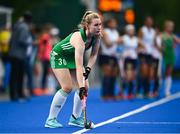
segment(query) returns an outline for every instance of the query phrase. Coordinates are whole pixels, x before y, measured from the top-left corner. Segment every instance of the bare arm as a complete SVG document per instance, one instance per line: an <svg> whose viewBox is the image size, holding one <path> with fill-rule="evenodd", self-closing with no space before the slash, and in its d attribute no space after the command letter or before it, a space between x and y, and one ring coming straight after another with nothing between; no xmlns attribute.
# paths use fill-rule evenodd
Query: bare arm
<svg viewBox="0 0 180 134"><path fill-rule="evenodd" d="M106 32L103 32L103 37L102 38L104 42L107 47L111 47L113 43L114 42L112 42L109 40L107 35Z"/></svg>
<svg viewBox="0 0 180 134"><path fill-rule="evenodd" d="M175 42L179 44L180 42L180 38L175 35L174 34L174 38Z"/></svg>
<svg viewBox="0 0 180 134"><path fill-rule="evenodd" d="M88 67L93 68L91 67L95 64L97 57L100 46L100 39L97 39L96 43L93 47L91 51L90 57L87 65Z"/></svg>
<svg viewBox="0 0 180 134"><path fill-rule="evenodd" d="M141 39L142 38L137 38L138 42L138 46L137 50L138 54L140 52L145 48L143 43Z"/></svg>
<svg viewBox="0 0 180 134"><path fill-rule="evenodd" d="M138 47L137 51L139 52L143 50L144 48L145 50L145 45L142 40L143 36L142 28L141 28L138 33Z"/></svg>
<svg viewBox="0 0 180 134"><path fill-rule="evenodd" d="M85 46L81 36L79 32L75 32L72 36L70 42L74 47L75 49L75 55L76 71L76 75L79 87L84 87L83 80L83 68L84 70L83 65L83 61Z"/></svg>
<svg viewBox="0 0 180 134"><path fill-rule="evenodd" d="M155 41L155 47L159 50L157 51L162 52L162 35L160 34L156 36Z"/></svg>
<svg viewBox="0 0 180 134"><path fill-rule="evenodd" d="M138 33L138 38L141 39L142 39L143 35L142 29L140 29Z"/></svg>

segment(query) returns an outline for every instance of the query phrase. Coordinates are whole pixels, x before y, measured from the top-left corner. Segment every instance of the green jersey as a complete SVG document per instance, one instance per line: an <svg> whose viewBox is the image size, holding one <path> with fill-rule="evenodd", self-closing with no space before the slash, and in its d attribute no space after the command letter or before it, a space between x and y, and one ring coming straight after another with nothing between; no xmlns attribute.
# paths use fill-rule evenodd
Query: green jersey
<svg viewBox="0 0 180 134"><path fill-rule="evenodd" d="M55 44L50 56L50 61L52 69L53 68L65 68L74 69L76 68L75 59L75 48L70 44L70 40L72 36L73 33L72 33L66 37L66 38L59 42ZM85 30L83 29L79 29L81 36L86 46L86 37ZM92 46L94 44L93 40L89 46Z"/></svg>
<svg viewBox="0 0 180 134"><path fill-rule="evenodd" d="M169 37L165 34L167 33L163 33L162 36L162 45L163 45L165 49L164 48L163 54L164 60L166 65L174 65L175 60L174 47L173 49L174 42L174 38L172 33Z"/></svg>

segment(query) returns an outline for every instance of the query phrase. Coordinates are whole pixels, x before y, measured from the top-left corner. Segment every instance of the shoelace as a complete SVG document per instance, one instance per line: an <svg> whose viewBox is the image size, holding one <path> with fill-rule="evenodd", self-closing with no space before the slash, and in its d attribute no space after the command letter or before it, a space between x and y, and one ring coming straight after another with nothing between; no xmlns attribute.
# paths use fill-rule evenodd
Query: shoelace
<svg viewBox="0 0 180 134"><path fill-rule="evenodd" d="M80 123L83 123L83 118L82 117L78 117L76 120Z"/></svg>
<svg viewBox="0 0 180 134"><path fill-rule="evenodd" d="M53 121L54 121L54 123L60 124L59 123L55 117Z"/></svg>
<svg viewBox="0 0 180 134"><path fill-rule="evenodd" d="M53 118L48 120L51 121L55 123L58 123L56 118Z"/></svg>
<svg viewBox="0 0 180 134"><path fill-rule="evenodd" d="M73 117L77 122L79 124L84 124L84 121L82 116L81 116L77 118L76 119L74 115L72 115L72 119Z"/></svg>

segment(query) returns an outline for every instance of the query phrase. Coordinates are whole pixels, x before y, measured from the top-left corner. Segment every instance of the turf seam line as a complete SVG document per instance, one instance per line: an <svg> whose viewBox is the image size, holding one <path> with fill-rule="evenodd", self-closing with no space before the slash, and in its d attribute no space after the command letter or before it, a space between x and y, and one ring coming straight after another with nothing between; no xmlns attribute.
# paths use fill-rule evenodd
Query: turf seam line
<svg viewBox="0 0 180 134"><path fill-rule="evenodd" d="M130 116L144 111L153 107L155 107L168 102L175 99L180 98L180 92L176 93L172 95L159 100L145 105L143 106L141 106L141 107L131 111L119 116L117 116L108 120L99 123L94 125L94 129L101 126L111 123L116 121ZM91 129L84 129L86 128L79 130L72 133L73 134L80 134L88 131Z"/></svg>

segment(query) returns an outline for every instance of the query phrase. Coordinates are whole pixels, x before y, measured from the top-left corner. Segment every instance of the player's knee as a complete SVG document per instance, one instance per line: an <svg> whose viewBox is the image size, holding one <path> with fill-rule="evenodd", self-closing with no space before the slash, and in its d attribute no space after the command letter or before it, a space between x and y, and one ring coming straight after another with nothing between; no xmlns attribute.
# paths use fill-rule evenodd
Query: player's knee
<svg viewBox="0 0 180 134"><path fill-rule="evenodd" d="M135 78L134 72L132 70L128 71L127 71L126 75L127 73L126 77L126 80L129 81L133 81Z"/></svg>
<svg viewBox="0 0 180 134"><path fill-rule="evenodd" d="M168 68L167 66L166 72L166 76L171 76L172 74L172 67L170 65Z"/></svg>
<svg viewBox="0 0 180 134"><path fill-rule="evenodd" d="M166 72L166 76L171 76L172 74L171 70L167 70Z"/></svg>
<svg viewBox="0 0 180 134"><path fill-rule="evenodd" d="M72 90L73 86L71 85L65 85L67 86L63 86L62 88L65 92L70 93Z"/></svg>
<svg viewBox="0 0 180 134"><path fill-rule="evenodd" d="M142 67L141 70L141 76L143 77L147 77L149 73L148 67L146 65Z"/></svg>

